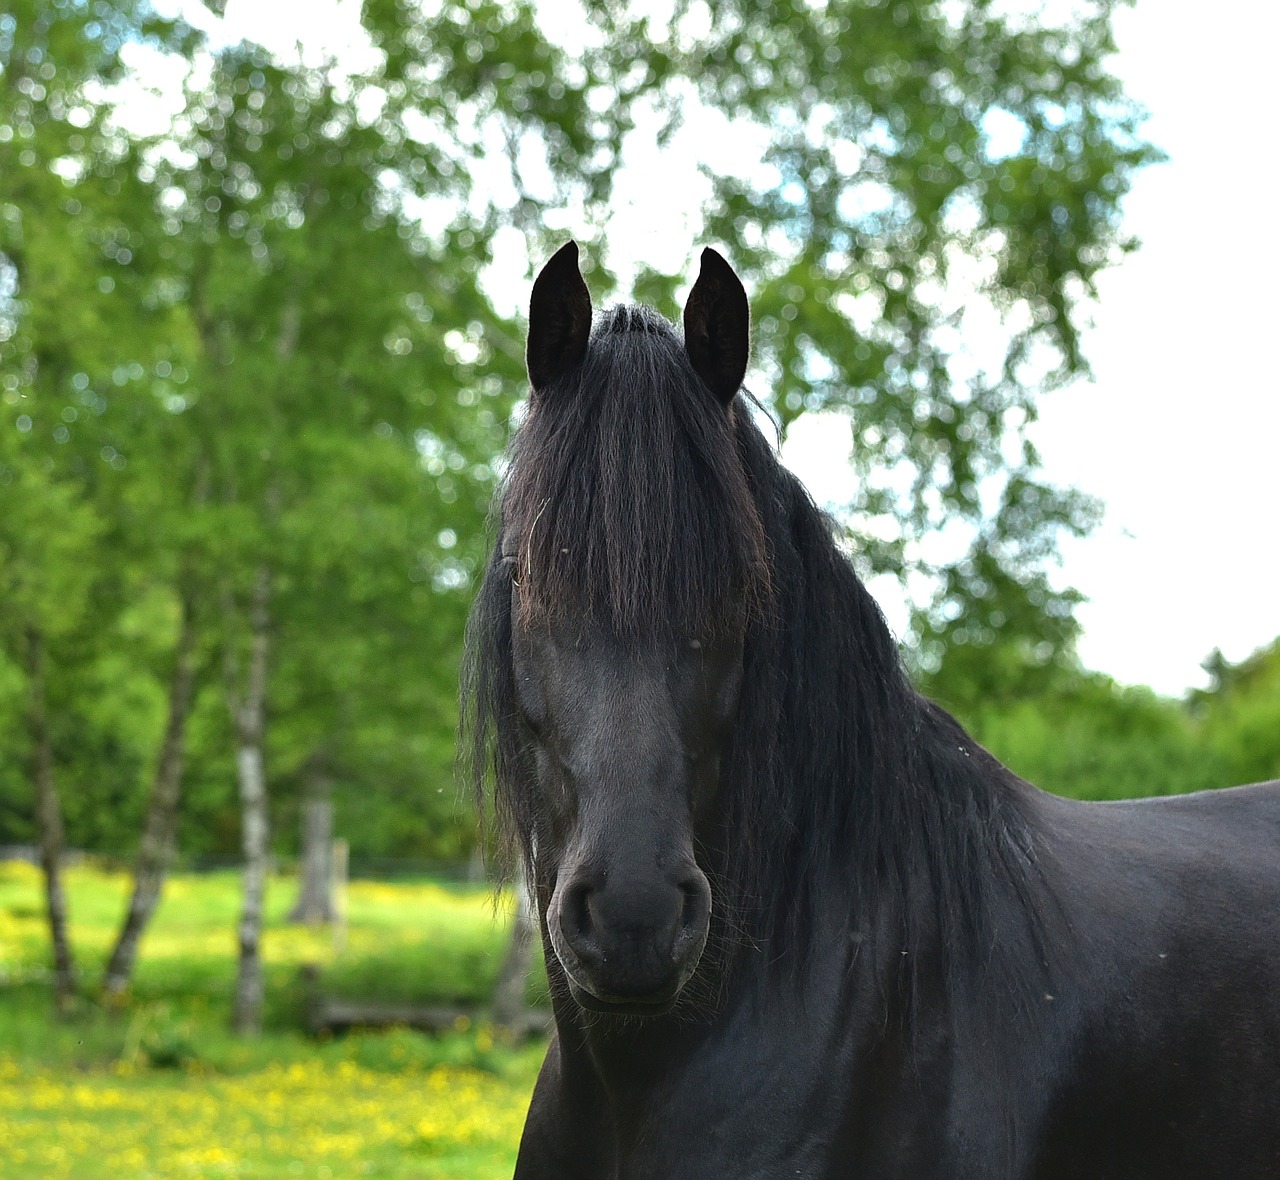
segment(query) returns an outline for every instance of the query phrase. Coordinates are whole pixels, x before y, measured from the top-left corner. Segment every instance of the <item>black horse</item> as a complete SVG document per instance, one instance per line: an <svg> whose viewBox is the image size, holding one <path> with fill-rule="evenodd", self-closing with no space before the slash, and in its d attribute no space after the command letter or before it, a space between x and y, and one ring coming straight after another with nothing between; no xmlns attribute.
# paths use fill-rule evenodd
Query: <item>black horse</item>
<svg viewBox="0 0 1280 1180"><path fill-rule="evenodd" d="M1280 783L1147 801L1083 805L1040 792L1011 773L909 684L881 614L834 543L826 520L759 432L739 395L748 355L747 297L727 262L708 249L684 314L684 337L646 308L617 307L595 320L572 243L554 255L533 286L527 356L532 396L499 501L500 534L472 617L469 698L479 778L495 777L496 811L523 857L536 899L557 1027L531 1103L515 1175L523 1180L779 1180L784 1177L1007 1178L1280 1177Z"/></svg>

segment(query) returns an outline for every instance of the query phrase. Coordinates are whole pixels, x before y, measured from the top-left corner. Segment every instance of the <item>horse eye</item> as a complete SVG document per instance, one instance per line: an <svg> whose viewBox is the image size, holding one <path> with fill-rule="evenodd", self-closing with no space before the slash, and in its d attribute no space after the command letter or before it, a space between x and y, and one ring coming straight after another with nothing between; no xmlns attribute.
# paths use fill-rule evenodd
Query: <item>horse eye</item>
<svg viewBox="0 0 1280 1180"><path fill-rule="evenodd" d="M702 641L696 638L688 640L688 646L693 650L700 650L703 645Z"/></svg>

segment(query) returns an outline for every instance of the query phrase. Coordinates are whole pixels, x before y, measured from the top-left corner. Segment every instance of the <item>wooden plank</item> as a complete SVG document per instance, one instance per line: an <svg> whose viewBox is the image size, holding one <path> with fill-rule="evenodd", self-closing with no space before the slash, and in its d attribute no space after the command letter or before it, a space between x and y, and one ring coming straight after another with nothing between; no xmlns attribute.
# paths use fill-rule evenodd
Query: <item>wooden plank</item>
<svg viewBox="0 0 1280 1180"><path fill-rule="evenodd" d="M329 997L320 992L320 971L310 963L302 968L303 983L307 994L307 1025L312 1034L339 1032L354 1028L407 1027L433 1033L460 1031L492 1019L492 1015L488 1010L441 1005L422 1005L366 1001ZM550 1034L551 1013L537 1010L525 1010L500 1023L518 1040Z"/></svg>

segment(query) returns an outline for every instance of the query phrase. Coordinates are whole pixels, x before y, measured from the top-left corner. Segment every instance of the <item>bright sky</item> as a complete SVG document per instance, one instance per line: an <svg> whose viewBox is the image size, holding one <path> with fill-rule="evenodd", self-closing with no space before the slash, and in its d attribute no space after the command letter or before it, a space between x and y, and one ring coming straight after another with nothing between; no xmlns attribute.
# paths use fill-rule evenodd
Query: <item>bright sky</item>
<svg viewBox="0 0 1280 1180"><path fill-rule="evenodd" d="M1067 544L1061 579L1086 593L1081 654L1085 665L1174 696L1205 680L1199 663L1216 645L1234 662L1280 634L1280 380L1272 352L1279 310L1280 238L1270 221L1277 181L1274 54L1280 16L1266 0L1219 0L1209 17L1189 0L1139 0L1116 15L1119 52L1112 67L1151 113L1147 133L1171 158L1140 176L1126 206L1127 227L1145 242L1140 252L1100 279L1100 303L1086 345L1096 379L1049 398L1033 434L1052 479L1099 495L1108 507L1105 523L1091 538ZM707 162L726 169L760 154L709 116L710 126L692 123L663 150L643 127L633 138L619 183L619 204L607 233L611 263L624 275L641 260L668 273L692 270L698 252L697 209L707 192L692 166L711 149L724 156ZM231 0L228 21L278 49L291 44L301 27L335 47L349 46L355 11L350 0L337 6L344 15L330 24L322 0ZM847 425L829 418L795 424L785 457L821 500L841 500L847 481ZM495 295L506 311L523 304L527 291L525 243L513 228L498 242ZM893 582L872 587L899 632L905 615L901 591ZM575 232L575 211L568 210L559 229Z"/></svg>
<svg viewBox="0 0 1280 1180"><path fill-rule="evenodd" d="M1141 251L1100 280L1100 305L1087 347L1095 368L1095 382L1052 397L1034 434L1052 476L1102 497L1108 517L1095 537L1069 546L1063 575L1091 598L1079 615L1086 629L1080 651L1087 665L1173 695L1206 681L1198 663L1216 646L1233 662L1280 635L1280 378L1275 356L1280 316L1280 237L1269 224L1280 170L1276 157L1275 46L1280 30L1278 10L1264 0L1221 0L1211 12L1186 0L1142 0L1117 14L1118 72L1151 113L1147 133L1171 158L1140 175L1126 205L1127 226L1145 242Z"/></svg>

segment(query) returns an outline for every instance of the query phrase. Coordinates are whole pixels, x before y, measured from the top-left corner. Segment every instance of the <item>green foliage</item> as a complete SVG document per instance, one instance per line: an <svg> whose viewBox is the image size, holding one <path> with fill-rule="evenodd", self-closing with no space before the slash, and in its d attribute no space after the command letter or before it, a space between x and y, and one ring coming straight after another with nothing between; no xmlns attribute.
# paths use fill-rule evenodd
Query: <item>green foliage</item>
<svg viewBox="0 0 1280 1180"><path fill-rule="evenodd" d="M998 678L985 658L973 658L964 646L951 647L934 675L924 677L925 686L956 712L978 739L1020 775L1048 790L1083 799L1110 799L1208 789L1280 777L1280 644L1279 640L1234 666L1215 652L1206 663L1214 683L1183 702L1159 698L1147 689L1122 687L1103 675L1086 672L1064 659L1037 664L1021 659L1019 651L998 644L985 654L1002 654L1010 661Z"/></svg>
<svg viewBox="0 0 1280 1180"><path fill-rule="evenodd" d="M1078 672L1039 696L994 703L960 714L977 739L1018 774L1046 790L1080 799L1102 800L1177 793L1227 786L1232 780L1227 766L1179 702L1159 698L1146 689L1121 687L1102 675Z"/></svg>
<svg viewBox="0 0 1280 1180"><path fill-rule="evenodd" d="M941 571L932 609L917 612L915 641L910 652L930 691L961 711L1047 692L1074 667L1074 645L1079 629L1073 611L1080 599L1078 592L1054 588L1044 566L1053 553L1055 527L1079 534L1091 524L1072 496L1063 497L1020 478L1010 480L1009 495L994 525L982 531L968 556L961 563ZM1000 539L1011 531L1002 519L1017 512L1024 498L1032 504L1025 527L1016 527L1021 540L1016 544Z"/></svg>
<svg viewBox="0 0 1280 1180"><path fill-rule="evenodd" d="M1195 694L1193 706L1206 736L1217 755L1229 769L1231 781L1244 783L1280 778L1280 638L1236 665L1231 665L1215 650L1204 664L1213 681L1208 691Z"/></svg>

